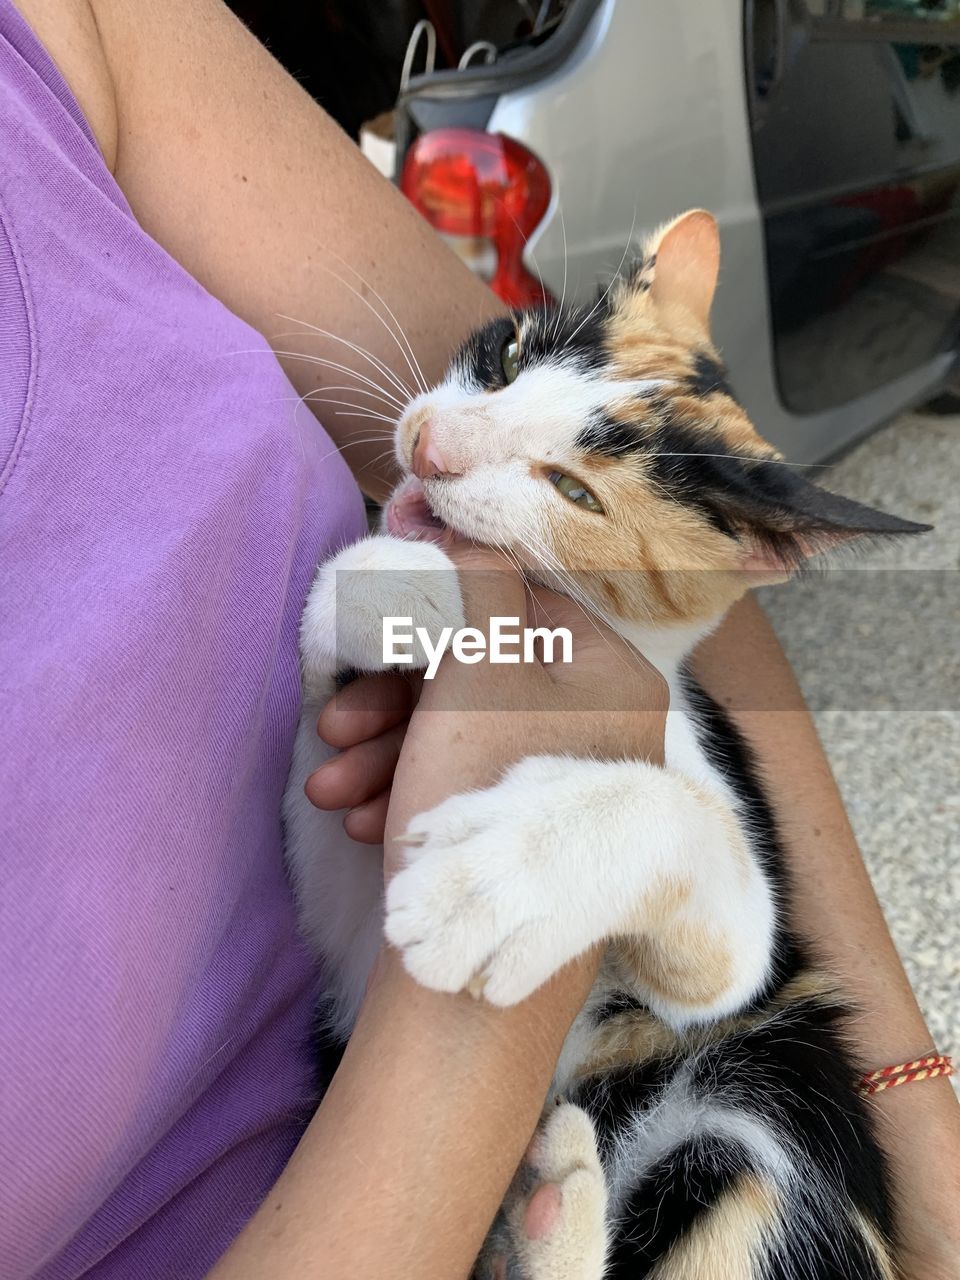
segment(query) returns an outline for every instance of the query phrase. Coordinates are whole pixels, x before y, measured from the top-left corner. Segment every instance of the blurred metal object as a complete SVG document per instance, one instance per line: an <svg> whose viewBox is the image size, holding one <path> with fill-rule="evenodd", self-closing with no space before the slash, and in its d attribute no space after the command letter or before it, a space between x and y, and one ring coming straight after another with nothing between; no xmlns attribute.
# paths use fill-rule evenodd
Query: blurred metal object
<svg viewBox="0 0 960 1280"><path fill-rule="evenodd" d="M539 10L533 24L532 34L535 36L539 34L543 27L549 14L552 4L552 0L542 0Z"/></svg>
<svg viewBox="0 0 960 1280"><path fill-rule="evenodd" d="M463 70L469 67L474 61L477 54L484 54L483 65L490 65L496 61L498 51L496 45L489 41L483 40L478 40L465 49L458 63L458 69Z"/></svg>
<svg viewBox="0 0 960 1280"><path fill-rule="evenodd" d="M401 70L399 91L401 95L406 91L413 73L413 64L422 36L426 36L426 49L424 69L420 74L431 75L435 70L437 37L435 26L427 19L420 19L413 28L407 45Z"/></svg>

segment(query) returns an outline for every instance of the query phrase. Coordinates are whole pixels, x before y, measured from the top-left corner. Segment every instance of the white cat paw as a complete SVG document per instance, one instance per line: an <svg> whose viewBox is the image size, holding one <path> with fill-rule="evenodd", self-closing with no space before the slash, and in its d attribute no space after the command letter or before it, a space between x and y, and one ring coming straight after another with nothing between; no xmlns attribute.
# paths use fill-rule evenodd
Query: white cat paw
<svg viewBox="0 0 960 1280"><path fill-rule="evenodd" d="M599 918L588 891L592 837L571 799L571 779L581 764L544 757L524 761L489 790L452 797L412 822L404 838L406 864L387 887L385 930L387 939L402 952L406 969L423 985L446 992L468 991L498 1005L511 1005L525 999L565 963L607 934L608 917Z"/></svg>
<svg viewBox="0 0 960 1280"><path fill-rule="evenodd" d="M608 1246L606 1183L599 1157L593 1125L588 1115L577 1105L562 1103L549 1115L537 1132L504 1205L502 1219L505 1228L492 1235L484 1260L487 1275L523 1276L523 1280L602 1280Z"/></svg>
<svg viewBox="0 0 960 1280"><path fill-rule="evenodd" d="M339 670L377 671L393 664L384 661L384 617L410 617L412 634L417 627L424 627L434 643L445 627L460 628L464 626L463 606L456 571L448 557L438 546L428 542L401 541L387 536L374 536L346 548L321 566L309 593L301 624L300 641L302 671L308 688L314 679L325 679ZM421 645L412 644L412 668L425 667L427 659Z"/></svg>

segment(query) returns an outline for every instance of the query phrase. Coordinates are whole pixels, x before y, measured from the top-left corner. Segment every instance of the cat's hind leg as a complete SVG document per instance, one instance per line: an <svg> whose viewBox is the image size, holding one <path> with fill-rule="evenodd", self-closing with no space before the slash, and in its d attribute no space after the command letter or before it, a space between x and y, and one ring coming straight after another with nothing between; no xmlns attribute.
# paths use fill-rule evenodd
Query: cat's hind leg
<svg viewBox="0 0 960 1280"><path fill-rule="evenodd" d="M867 1112L854 1087L855 1075L837 1028L841 1014L824 982L822 995L796 999L785 988L776 1003L739 1014L726 1025L698 1029L683 1048L654 1047L653 1057L644 1057L642 1045L651 1041L650 1012L640 1009L615 1014L615 1036L598 1031L598 1046L620 1045L622 1066L612 1066L607 1050L599 1052L596 1074L583 1074L575 1092L594 1118L607 1181L613 1235L606 1274L610 1280L878 1280L894 1280L891 1213L882 1157L870 1131ZM817 976L810 972L797 975L794 990L811 988ZM628 1061L631 1044L639 1051Z"/></svg>
<svg viewBox="0 0 960 1280"><path fill-rule="evenodd" d="M477 1280L600 1280L604 1276L608 1235L606 1219L607 1195L593 1124L586 1112L577 1105L562 1102L548 1112L537 1132L507 1196L476 1273Z"/></svg>

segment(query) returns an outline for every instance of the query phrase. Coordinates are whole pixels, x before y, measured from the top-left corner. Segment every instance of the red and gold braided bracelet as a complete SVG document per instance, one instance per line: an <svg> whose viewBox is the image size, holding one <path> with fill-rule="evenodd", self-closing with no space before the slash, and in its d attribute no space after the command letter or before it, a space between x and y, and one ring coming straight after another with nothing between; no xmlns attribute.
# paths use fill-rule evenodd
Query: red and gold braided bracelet
<svg viewBox="0 0 960 1280"><path fill-rule="evenodd" d="M954 1074L952 1058L946 1055L932 1054L912 1061L886 1067L868 1074L861 1079L857 1087L861 1094L867 1096L901 1085Z"/></svg>

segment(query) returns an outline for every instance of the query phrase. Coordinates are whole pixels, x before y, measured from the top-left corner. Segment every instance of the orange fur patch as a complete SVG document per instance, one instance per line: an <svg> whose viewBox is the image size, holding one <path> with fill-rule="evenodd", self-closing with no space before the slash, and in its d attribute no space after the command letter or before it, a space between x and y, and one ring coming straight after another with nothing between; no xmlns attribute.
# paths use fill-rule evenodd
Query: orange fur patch
<svg viewBox="0 0 960 1280"><path fill-rule="evenodd" d="M577 476L596 496L606 512L603 518L576 508L552 510L548 515L550 536L555 554L588 594L619 617L652 625L689 625L719 616L746 592L747 580L741 571L743 550L729 537L711 525L700 511L668 494L656 481L650 459L642 450L619 458L586 452L578 464ZM743 409L721 389L699 397L687 388L696 374L698 357L705 355L719 362L719 357L695 323L671 313L665 325L663 308L650 292L623 282L612 291L613 311L607 323L606 347L616 379L667 379L663 393L672 414L716 439L715 452L769 459L779 456L759 436ZM647 401L640 398L612 406L609 416L643 430L646 421L653 438L659 420Z"/></svg>
<svg viewBox="0 0 960 1280"><path fill-rule="evenodd" d="M578 1073L584 1079L674 1053L696 1051L736 1035L748 1033L759 1024L802 1001L835 998L835 983L827 974L815 969L807 969L798 974L772 999L754 1013L730 1016L677 1033L648 1010L627 1010L603 1021L596 1029L587 1055ZM642 997L642 989L635 984L644 980L634 965L634 957L615 942L608 949L606 964L609 978L622 983Z"/></svg>
<svg viewBox="0 0 960 1280"><path fill-rule="evenodd" d="M622 941L617 944L627 961L634 966L639 985L674 1003L691 1007L709 1004L720 998L730 985L733 974L733 962L729 942L704 922L680 919L661 934Z"/></svg>
<svg viewBox="0 0 960 1280"><path fill-rule="evenodd" d="M767 1241L778 1229L781 1212L781 1197L775 1186L753 1174L744 1174L676 1241L663 1259L649 1274L651 1280L759 1280Z"/></svg>

